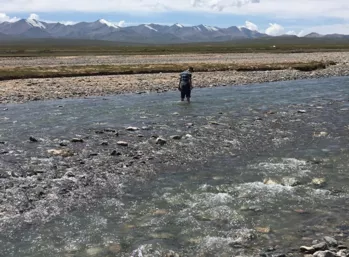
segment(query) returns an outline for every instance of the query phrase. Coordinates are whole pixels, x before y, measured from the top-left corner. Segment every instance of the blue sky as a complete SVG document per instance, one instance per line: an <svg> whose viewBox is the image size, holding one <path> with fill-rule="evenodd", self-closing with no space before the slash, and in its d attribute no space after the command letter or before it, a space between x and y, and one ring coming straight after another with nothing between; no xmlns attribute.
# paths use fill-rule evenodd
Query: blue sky
<svg viewBox="0 0 349 257"><path fill-rule="evenodd" d="M135 0L99 0L99 2L90 0L62 0L58 1L48 0L0 0L2 7L0 7L0 21L14 21L22 18L35 17L43 21L58 21L68 23L84 21L94 21L102 18L118 25L127 26L145 23L169 24L180 23L184 25L195 25L202 24L221 27L228 27L234 25L243 26L273 35L283 34L287 33L300 35L315 31L323 34L328 33L336 33L349 34L349 0L343 0L253 0Z"/></svg>

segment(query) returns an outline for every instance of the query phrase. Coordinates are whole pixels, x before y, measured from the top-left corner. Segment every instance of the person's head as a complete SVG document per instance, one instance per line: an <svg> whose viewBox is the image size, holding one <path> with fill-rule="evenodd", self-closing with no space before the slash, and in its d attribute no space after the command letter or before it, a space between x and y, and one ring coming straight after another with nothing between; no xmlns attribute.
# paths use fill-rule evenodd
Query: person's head
<svg viewBox="0 0 349 257"><path fill-rule="evenodd" d="M194 71L193 67L190 66L188 69L191 73L192 72Z"/></svg>

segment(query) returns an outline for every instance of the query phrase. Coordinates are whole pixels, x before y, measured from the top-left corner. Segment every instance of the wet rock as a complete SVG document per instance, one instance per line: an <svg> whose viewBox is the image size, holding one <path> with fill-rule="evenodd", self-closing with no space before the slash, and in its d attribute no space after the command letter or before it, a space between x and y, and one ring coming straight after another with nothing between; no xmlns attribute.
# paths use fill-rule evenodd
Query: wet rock
<svg viewBox="0 0 349 257"><path fill-rule="evenodd" d="M59 145L63 147L68 146L68 142L64 141L60 142Z"/></svg>
<svg viewBox="0 0 349 257"><path fill-rule="evenodd" d="M113 129L104 129L104 132L111 133L116 133L117 131Z"/></svg>
<svg viewBox="0 0 349 257"><path fill-rule="evenodd" d="M112 156L121 156L122 154L121 153L116 151L117 150L113 150L110 154Z"/></svg>
<svg viewBox="0 0 349 257"><path fill-rule="evenodd" d="M70 142L75 143L82 143L85 141L81 138L74 138L70 140L72 141Z"/></svg>
<svg viewBox="0 0 349 257"><path fill-rule="evenodd" d="M172 251L167 252L164 256L165 257L179 257L181 256L177 253L171 250Z"/></svg>
<svg viewBox="0 0 349 257"><path fill-rule="evenodd" d="M156 140L156 144L163 145L165 145L167 143L166 139L162 138L163 137L158 137Z"/></svg>
<svg viewBox="0 0 349 257"><path fill-rule="evenodd" d="M123 141L119 141L118 140L117 145L122 146L128 146L128 142Z"/></svg>
<svg viewBox="0 0 349 257"><path fill-rule="evenodd" d="M334 238L327 236L325 236L324 239L327 245L331 247L337 247L338 245L337 239L336 241Z"/></svg>
<svg viewBox="0 0 349 257"><path fill-rule="evenodd" d="M316 251L323 251L328 250L328 246L327 245L325 242L321 242L321 243L316 244L312 246L315 250Z"/></svg>
<svg viewBox="0 0 349 257"><path fill-rule="evenodd" d="M337 257L336 253L329 251L318 251L314 253L313 256L316 257Z"/></svg>
<svg viewBox="0 0 349 257"><path fill-rule="evenodd" d="M347 250L343 249L339 251L338 250L337 255L339 257L348 257L349 256L349 252Z"/></svg>
<svg viewBox="0 0 349 257"><path fill-rule="evenodd" d="M313 136L316 137L325 137L329 134L326 132L320 132L318 133L314 133Z"/></svg>
<svg viewBox="0 0 349 257"><path fill-rule="evenodd" d="M267 178L269 179L264 179L263 182L264 184L269 185L280 185L280 182L273 179Z"/></svg>
<svg viewBox="0 0 349 257"><path fill-rule="evenodd" d="M3 179L11 177L10 176L10 175L7 171L1 170L0 171L0 178Z"/></svg>
<svg viewBox="0 0 349 257"><path fill-rule="evenodd" d="M290 177L284 177L283 179L282 177L282 182L281 184L285 186L288 186L293 187L297 186L301 184L296 178Z"/></svg>
<svg viewBox="0 0 349 257"><path fill-rule="evenodd" d="M0 155L4 155L9 153L9 151L5 150L0 150Z"/></svg>
<svg viewBox="0 0 349 257"><path fill-rule="evenodd" d="M312 184L317 187L324 187L326 184L326 179L324 178L315 178L312 180Z"/></svg>
<svg viewBox="0 0 349 257"><path fill-rule="evenodd" d="M243 206L239 209L242 211L248 211L261 212L263 210L261 206Z"/></svg>
<svg viewBox="0 0 349 257"><path fill-rule="evenodd" d="M170 239L174 237L174 235L170 233L154 233L150 234L151 237L155 239Z"/></svg>
<svg viewBox="0 0 349 257"><path fill-rule="evenodd" d="M97 256L103 252L103 249L98 247L93 247L95 248L90 248L86 250L86 255L89 256Z"/></svg>
<svg viewBox="0 0 349 257"><path fill-rule="evenodd" d="M110 244L108 247L108 251L114 254L119 254L117 253L121 252L122 247L121 246L121 245L117 243L112 243L114 244Z"/></svg>
<svg viewBox="0 0 349 257"><path fill-rule="evenodd" d="M338 245L338 249L348 249L348 247L344 245Z"/></svg>
<svg viewBox="0 0 349 257"><path fill-rule="evenodd" d="M189 134L187 134L183 137L186 139L193 139L193 136Z"/></svg>
<svg viewBox="0 0 349 257"><path fill-rule="evenodd" d="M75 174L70 170L66 172L64 176L69 177L67 178L75 177Z"/></svg>
<svg viewBox="0 0 349 257"><path fill-rule="evenodd" d="M160 209L155 211L154 210L153 215L164 215L168 214L168 211L166 210Z"/></svg>
<svg viewBox="0 0 349 257"><path fill-rule="evenodd" d="M174 135L170 137L171 139L176 140L180 140L181 138L181 136L179 135Z"/></svg>
<svg viewBox="0 0 349 257"><path fill-rule="evenodd" d="M69 149L51 149L47 151L50 155L56 156L69 157L74 155L74 152Z"/></svg>
<svg viewBox="0 0 349 257"><path fill-rule="evenodd" d="M271 228L269 227L257 227L255 228L257 232L265 234L269 234L271 232Z"/></svg>
<svg viewBox="0 0 349 257"><path fill-rule="evenodd" d="M311 254L315 253L316 251L312 246L308 247L309 246L301 246L300 249L300 251L304 253Z"/></svg>
<svg viewBox="0 0 349 257"><path fill-rule="evenodd" d="M126 130L129 131L137 131L140 129L137 127L127 127Z"/></svg>
<svg viewBox="0 0 349 257"><path fill-rule="evenodd" d="M30 142L38 142L38 139L35 138L31 136L29 138Z"/></svg>

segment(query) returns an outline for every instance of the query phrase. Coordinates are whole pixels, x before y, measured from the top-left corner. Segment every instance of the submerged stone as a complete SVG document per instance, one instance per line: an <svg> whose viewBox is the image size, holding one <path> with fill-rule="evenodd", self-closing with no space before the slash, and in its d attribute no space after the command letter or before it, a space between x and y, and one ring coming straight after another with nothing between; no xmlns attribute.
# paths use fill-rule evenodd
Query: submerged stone
<svg viewBox="0 0 349 257"><path fill-rule="evenodd" d="M86 250L87 257L88 256L96 256L103 252L103 249L98 247L92 247L94 248L90 248Z"/></svg>
<svg viewBox="0 0 349 257"><path fill-rule="evenodd" d="M287 186L293 187L297 186L301 184L296 178L290 177L284 177L282 180L282 185Z"/></svg>
<svg viewBox="0 0 349 257"><path fill-rule="evenodd" d="M326 184L326 179L324 178L315 178L312 180L312 184L318 187L324 187Z"/></svg>

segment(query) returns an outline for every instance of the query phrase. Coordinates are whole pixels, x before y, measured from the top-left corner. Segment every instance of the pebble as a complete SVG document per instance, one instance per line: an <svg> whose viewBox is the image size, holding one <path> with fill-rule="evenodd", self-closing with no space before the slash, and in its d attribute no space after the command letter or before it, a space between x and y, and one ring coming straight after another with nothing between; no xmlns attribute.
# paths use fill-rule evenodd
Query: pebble
<svg viewBox="0 0 349 257"><path fill-rule="evenodd" d="M170 137L171 139L176 140L180 140L181 138L181 136L179 135L174 135Z"/></svg>
<svg viewBox="0 0 349 257"><path fill-rule="evenodd" d="M301 184L296 178L290 177L284 177L282 180L282 185L287 186L293 187L297 186Z"/></svg>
<svg viewBox="0 0 349 257"><path fill-rule="evenodd" d="M122 248L121 249L121 245L117 243L114 243L108 246L108 251L109 251L114 254L116 254L120 252Z"/></svg>
<svg viewBox="0 0 349 257"><path fill-rule="evenodd" d="M128 142L123 141L119 141L118 140L117 145L122 146L128 146Z"/></svg>
<svg viewBox="0 0 349 257"><path fill-rule="evenodd" d="M151 128L147 126L143 126L142 129L143 130L150 130Z"/></svg>
<svg viewBox="0 0 349 257"><path fill-rule="evenodd" d="M338 245L337 239L336 241L334 238L327 236L325 236L324 239L328 246L333 247L337 247Z"/></svg>
<svg viewBox="0 0 349 257"><path fill-rule="evenodd" d="M38 139L35 138L31 136L29 138L30 142L38 142Z"/></svg>
<svg viewBox="0 0 349 257"><path fill-rule="evenodd" d="M325 186L326 182L326 179L324 178L315 178L312 180L312 184L318 187L322 187Z"/></svg>
<svg viewBox="0 0 349 257"><path fill-rule="evenodd" d="M110 144L106 141L105 141L100 144L103 146L108 146Z"/></svg>
<svg viewBox="0 0 349 257"><path fill-rule="evenodd" d="M187 139L192 139L194 137L192 135L188 134L186 134L184 138Z"/></svg>
<svg viewBox="0 0 349 257"><path fill-rule="evenodd" d="M79 138L73 138L71 141L71 142L76 143L82 143L85 141L83 139Z"/></svg>
<svg viewBox="0 0 349 257"><path fill-rule="evenodd" d="M121 153L116 151L117 150L113 150L110 154L112 156L121 156L122 154Z"/></svg>
<svg viewBox="0 0 349 257"><path fill-rule="evenodd" d="M296 112L301 113L303 113L301 114L308 112L305 110L299 110Z"/></svg>
<svg viewBox="0 0 349 257"><path fill-rule="evenodd" d="M273 179L267 178L269 179L264 179L263 182L264 184L269 185L277 185L281 184L277 181Z"/></svg>
<svg viewBox="0 0 349 257"><path fill-rule="evenodd" d="M50 154L56 156L69 157L74 155L74 154L71 150L67 149L51 149L47 151Z"/></svg>
<svg viewBox="0 0 349 257"><path fill-rule="evenodd" d="M337 257L336 253L334 253L330 251L318 251L314 253L313 256L316 257Z"/></svg>
<svg viewBox="0 0 349 257"><path fill-rule="evenodd" d="M166 139L162 138L163 137L158 137L156 140L156 144L158 144L163 145L167 143Z"/></svg>
<svg viewBox="0 0 349 257"><path fill-rule="evenodd" d="M103 249L98 247L94 247L96 248L90 248L86 250L86 254L89 256L96 256L100 254L102 251L103 253Z"/></svg>
<svg viewBox="0 0 349 257"><path fill-rule="evenodd" d="M312 247L305 246L301 246L300 249L301 252L312 254L315 253L316 250Z"/></svg>
<svg viewBox="0 0 349 257"><path fill-rule="evenodd" d="M127 127L126 130L129 131L135 131L139 130L139 128L135 127Z"/></svg>

